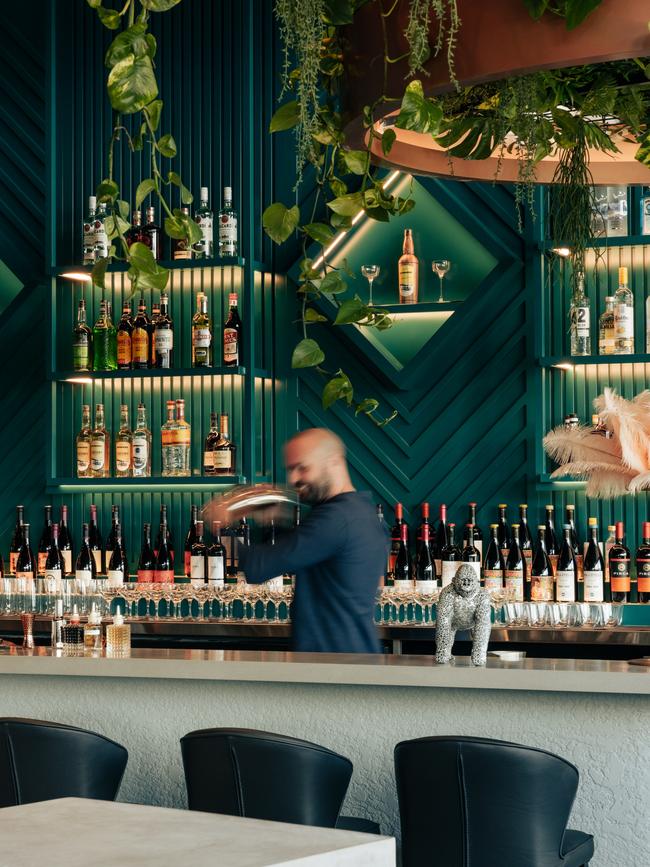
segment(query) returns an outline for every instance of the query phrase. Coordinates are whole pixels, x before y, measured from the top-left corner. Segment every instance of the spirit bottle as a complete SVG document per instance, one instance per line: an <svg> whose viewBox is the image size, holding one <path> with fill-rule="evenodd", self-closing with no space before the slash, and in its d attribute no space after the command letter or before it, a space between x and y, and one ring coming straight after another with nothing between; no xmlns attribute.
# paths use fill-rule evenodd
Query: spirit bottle
<svg viewBox="0 0 650 867"><path fill-rule="evenodd" d="M117 327L117 368L123 370L132 368L132 336L134 325L131 314L131 305L127 300L123 305L122 315Z"/></svg>
<svg viewBox="0 0 650 867"><path fill-rule="evenodd" d="M589 298L585 295L584 274L580 273L578 277L578 284L576 292L572 298L570 309L570 330L571 356L586 356L591 355L590 306Z"/></svg>
<svg viewBox="0 0 650 867"><path fill-rule="evenodd" d="M614 306L615 300L614 296L607 296L605 299L606 307L599 320L599 355L605 355L614 354L615 350L614 311Z"/></svg>
<svg viewBox="0 0 650 867"><path fill-rule="evenodd" d="M37 570L39 575L43 575L45 571L45 565L52 538L52 517L51 519L52 508L51 504L44 506L44 524L38 546L38 559Z"/></svg>
<svg viewBox="0 0 650 867"><path fill-rule="evenodd" d="M172 260L187 260L192 259L193 253L191 245L187 238L183 237L184 238L176 238L172 239ZM182 207L181 210L182 214L189 219L190 213L188 207Z"/></svg>
<svg viewBox="0 0 650 867"><path fill-rule="evenodd" d="M97 404L95 412L95 426L91 433L91 443L90 447L91 455L91 476L97 478L102 478L110 476L110 434L105 427L104 412L104 404Z"/></svg>
<svg viewBox="0 0 650 867"><path fill-rule="evenodd" d="M109 254L109 241L105 226L105 221L107 216L106 203L100 203L93 223L94 229L94 243L95 261L102 258L107 258Z"/></svg>
<svg viewBox="0 0 650 867"><path fill-rule="evenodd" d="M161 428L162 476L172 476L176 474L174 471L175 467L175 402L171 400L166 401L167 419Z"/></svg>
<svg viewBox="0 0 650 867"><path fill-rule="evenodd" d="M615 347L614 354L634 354L634 300L632 291L628 287L628 268L624 266L619 268L619 286L615 294L614 314Z"/></svg>
<svg viewBox="0 0 650 867"><path fill-rule="evenodd" d="M154 342L155 368L171 368L173 365L173 351L174 341L173 322L168 312L168 296L166 292L161 293L160 312L159 316L155 319L154 334Z"/></svg>
<svg viewBox="0 0 650 867"><path fill-rule="evenodd" d="M193 246L194 258L200 259L213 257L213 214L209 206L209 195L207 187L201 187L200 196L200 205L195 214L195 221L201 229L202 237L200 241L196 242Z"/></svg>
<svg viewBox="0 0 650 867"><path fill-rule="evenodd" d="M228 414L222 413L220 420L220 434L218 442L213 446L213 460L214 472L209 474L229 476L235 474L236 460L236 447L229 439L229 418Z"/></svg>
<svg viewBox="0 0 650 867"><path fill-rule="evenodd" d="M78 309L77 320L73 333L73 370L78 371L87 371L92 370L93 363L92 358L92 332L86 321L86 306L84 298L79 301Z"/></svg>
<svg viewBox="0 0 650 867"><path fill-rule="evenodd" d="M223 362L225 366L238 366L240 363L242 348L242 332L243 326L238 311L238 298L237 293L229 293L229 315L223 330Z"/></svg>
<svg viewBox="0 0 650 867"><path fill-rule="evenodd" d="M91 440L90 409L90 405L83 405L82 412L82 422L81 429L76 439L76 456L77 478L87 478L91 476Z"/></svg>
<svg viewBox="0 0 650 867"><path fill-rule="evenodd" d="M149 350L150 354L149 367L156 367L155 342L155 325L160 315L160 303L152 303L152 314L149 326Z"/></svg>
<svg viewBox="0 0 650 867"><path fill-rule="evenodd" d="M216 475L214 450L219 440L219 431L217 423L217 414L211 411L210 418L210 429L205 440L203 455L203 475L210 476Z"/></svg>
<svg viewBox="0 0 650 867"><path fill-rule="evenodd" d="M88 200L88 212L83 223L83 265L93 265L96 259L95 246L95 227L96 205L96 196L90 196Z"/></svg>
<svg viewBox="0 0 650 867"><path fill-rule="evenodd" d="M115 475L119 477L128 477L132 475L132 470L133 462L132 458L133 444L133 434L129 428L128 409L128 405L122 404L120 408L120 428L115 437Z"/></svg>
<svg viewBox="0 0 650 867"><path fill-rule="evenodd" d="M207 296L200 291L197 295L197 311L194 315L192 322L192 368L212 367L213 340L212 323L207 312Z"/></svg>
<svg viewBox="0 0 650 867"><path fill-rule="evenodd" d="M155 207L149 206L146 212L146 224L142 230L140 239L151 249L154 259L158 262L162 257L162 252L161 231L160 227L156 224L155 211Z"/></svg>
<svg viewBox="0 0 650 867"><path fill-rule="evenodd" d="M64 503L60 508L60 512L59 535L58 539L59 543L59 548L62 554L65 565L64 575L72 575L73 550L72 537L68 525L68 507Z"/></svg>
<svg viewBox="0 0 650 867"><path fill-rule="evenodd" d="M137 208L133 213L133 220L131 228L125 233L125 239L128 247L130 248L133 243L138 242L143 242L143 233L141 215L141 211Z"/></svg>
<svg viewBox="0 0 650 867"><path fill-rule="evenodd" d="M414 254L413 238L411 229L404 229L403 253L398 262L399 304L413 303L417 303L418 299L418 290L419 262L417 258Z"/></svg>
<svg viewBox="0 0 650 867"><path fill-rule="evenodd" d="M16 522L10 544L9 555L9 575L15 575L16 567L16 562L22 545L24 518L24 506L19 504L16 508Z"/></svg>
<svg viewBox="0 0 650 867"><path fill-rule="evenodd" d="M646 186L643 187L640 202L640 219L641 235L650 235L650 187Z"/></svg>
<svg viewBox="0 0 650 867"><path fill-rule="evenodd" d="M175 453L175 459L177 462L177 471L174 475L183 476L191 476L191 427L185 418L185 401L182 399L176 399L176 428L175 437L177 450Z"/></svg>
<svg viewBox="0 0 650 867"><path fill-rule="evenodd" d="M132 444L133 466L133 477L151 477L151 432L147 429L146 414L146 409L144 404L140 403L138 405L137 424L133 434Z"/></svg>
<svg viewBox="0 0 650 867"><path fill-rule="evenodd" d="M223 194L223 206L219 212L218 219L218 250L219 256L238 256L238 223L237 212L233 209L232 202L232 191L231 187L224 187Z"/></svg>
<svg viewBox="0 0 650 867"><path fill-rule="evenodd" d="M111 321L109 303L103 299L100 303L100 312L99 317L93 329L93 370L99 371L117 370L117 336L115 327Z"/></svg>
<svg viewBox="0 0 650 867"><path fill-rule="evenodd" d="M132 365L134 369L148 369L150 360L150 321L146 309L146 303L143 297L139 300L137 316L134 321L131 336Z"/></svg>

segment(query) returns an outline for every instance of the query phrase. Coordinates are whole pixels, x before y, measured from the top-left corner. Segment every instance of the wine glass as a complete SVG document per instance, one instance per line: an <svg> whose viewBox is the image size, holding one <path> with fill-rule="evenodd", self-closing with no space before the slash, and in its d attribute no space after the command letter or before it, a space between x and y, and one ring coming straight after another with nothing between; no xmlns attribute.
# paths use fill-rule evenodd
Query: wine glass
<svg viewBox="0 0 650 867"><path fill-rule="evenodd" d="M440 295L437 303L444 303L443 290L443 279L450 269L451 265L450 260L434 260L432 263L432 269L434 273L436 273L440 281Z"/></svg>
<svg viewBox="0 0 650 867"><path fill-rule="evenodd" d="M370 265L363 265L361 268L361 274L368 280L369 286L369 294L368 305L373 305L372 293L373 281L380 275L380 266L375 264Z"/></svg>

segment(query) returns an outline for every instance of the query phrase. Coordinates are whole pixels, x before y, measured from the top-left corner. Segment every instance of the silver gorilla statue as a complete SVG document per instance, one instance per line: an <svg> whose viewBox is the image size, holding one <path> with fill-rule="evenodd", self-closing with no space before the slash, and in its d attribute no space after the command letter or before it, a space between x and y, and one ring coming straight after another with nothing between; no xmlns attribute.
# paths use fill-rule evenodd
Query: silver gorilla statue
<svg viewBox="0 0 650 867"><path fill-rule="evenodd" d="M436 663L445 664L451 661L453 644L457 630L472 629L473 643L471 657L472 663L477 666L485 665L491 628L491 617L490 596L488 591L480 588L480 581L474 568L466 564L459 567L451 583L441 591L437 607L436 642Z"/></svg>

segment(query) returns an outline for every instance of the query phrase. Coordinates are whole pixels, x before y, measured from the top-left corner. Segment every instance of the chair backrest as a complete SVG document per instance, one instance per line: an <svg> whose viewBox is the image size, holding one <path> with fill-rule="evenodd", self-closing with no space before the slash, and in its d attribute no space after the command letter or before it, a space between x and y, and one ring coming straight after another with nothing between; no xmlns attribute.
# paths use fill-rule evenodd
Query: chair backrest
<svg viewBox="0 0 650 867"><path fill-rule="evenodd" d="M559 867L562 840L578 785L578 771L572 764L553 754L513 743L470 737L430 737L399 743L395 748L395 765L402 834L403 867L432 867L437 864L458 867Z"/></svg>
<svg viewBox="0 0 650 867"><path fill-rule="evenodd" d="M128 759L128 752L124 747L98 734L70 726L44 721L15 718L0 718L0 807L11 806L64 797L82 797L107 800L114 800L117 795Z"/></svg>
<svg viewBox="0 0 650 867"><path fill-rule="evenodd" d="M334 827L347 791L352 772L352 764L347 758L316 744L276 734L255 730L218 728L191 732L180 739L190 809L305 825Z"/></svg>

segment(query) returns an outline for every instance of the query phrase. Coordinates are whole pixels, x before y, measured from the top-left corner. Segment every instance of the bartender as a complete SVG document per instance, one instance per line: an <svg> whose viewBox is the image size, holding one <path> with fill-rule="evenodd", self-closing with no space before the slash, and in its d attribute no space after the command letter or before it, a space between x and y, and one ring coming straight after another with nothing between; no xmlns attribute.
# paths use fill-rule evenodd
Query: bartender
<svg viewBox="0 0 650 867"><path fill-rule="evenodd" d="M380 650L374 622L374 606L379 577L384 571L388 549L388 537L385 527L378 519L369 493L355 491L349 475L344 444L341 439L329 430L316 428L304 431L293 437L285 446L285 459L288 484L296 490L301 501L312 506L309 516L293 530L281 536L274 545L254 545L239 548L239 564L250 584L262 582L284 572L296 573L296 581L292 612L293 650L301 652L353 653L376 653Z"/></svg>

